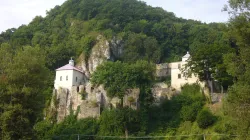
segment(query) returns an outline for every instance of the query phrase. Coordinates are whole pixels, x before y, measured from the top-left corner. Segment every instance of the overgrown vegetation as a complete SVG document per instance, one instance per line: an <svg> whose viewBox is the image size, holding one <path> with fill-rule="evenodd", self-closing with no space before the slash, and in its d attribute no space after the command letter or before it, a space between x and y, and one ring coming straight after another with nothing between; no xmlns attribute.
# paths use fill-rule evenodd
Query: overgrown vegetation
<svg viewBox="0 0 250 140"><path fill-rule="evenodd" d="M35 17L30 24L21 26L17 29L9 29L0 34L0 127L1 139L76 139L78 135L73 134L92 135L135 136L156 135L173 136L195 134L208 134L207 139L249 139L250 115L249 111L250 97L250 82L249 78L250 72L249 14L250 4L248 0L229 0L229 5L227 9L232 15L228 24L216 23L206 24L196 21L177 18L173 13L167 12L160 8L153 8L140 1L134 0L68 0L61 6L57 6L48 12L46 17ZM98 67L91 80L96 85L103 84L108 93L108 97L123 97L127 88L140 88L140 110L136 111L126 108L119 108L105 111L101 114L100 119L85 119L79 120L72 114L62 122L56 125L56 112L52 113L45 121L43 111L45 106L49 106L54 79L53 70L67 63L70 57L78 57L82 52L87 60L98 35L104 35L110 43L114 38L120 38L124 49L122 55L116 56L114 62L107 62ZM151 87L154 82L153 72L155 63L177 61L189 49L192 58L188 63L189 69L183 70L187 74L194 73L209 86L212 93L212 80L216 80L228 93L220 112L213 112L206 100L198 85L184 85L180 94L158 106L152 105L153 97L151 91ZM179 137L179 139L201 139L202 135ZM86 137L79 136L83 139L97 139L102 138L90 136Z"/></svg>
<svg viewBox="0 0 250 140"><path fill-rule="evenodd" d="M98 85L103 84L105 89L107 90L107 95L112 98L113 97L117 97L122 98L124 95L127 89L140 88L143 86L150 86L150 83L153 79L154 66L151 64L145 61L139 61L134 64L124 63L123 63L119 61L115 62L108 62L104 63L98 67L97 68L97 69L93 74L91 78L91 82L96 85Z"/></svg>

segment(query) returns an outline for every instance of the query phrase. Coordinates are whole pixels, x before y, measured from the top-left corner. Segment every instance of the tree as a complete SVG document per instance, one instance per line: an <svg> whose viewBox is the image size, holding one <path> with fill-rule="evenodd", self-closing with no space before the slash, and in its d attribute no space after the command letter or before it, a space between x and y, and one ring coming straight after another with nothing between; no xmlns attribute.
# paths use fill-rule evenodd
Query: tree
<svg viewBox="0 0 250 140"><path fill-rule="evenodd" d="M141 88L143 84L144 85L148 85L153 78L153 74L154 70L153 65L150 64L144 61L138 61L137 63L133 64L123 63L119 61L115 62L107 62L97 67L96 71L94 72L92 76L91 81L93 84L98 85L103 84L108 93L107 93L109 97L118 97L122 99L127 89L137 88Z"/></svg>
<svg viewBox="0 0 250 140"><path fill-rule="evenodd" d="M139 131L139 121L139 116L138 112L133 110L129 108L121 108L123 109L106 110L103 112L100 118L100 126L99 135L106 136L124 136L128 137L129 134L134 134Z"/></svg>
<svg viewBox="0 0 250 140"><path fill-rule="evenodd" d="M1 81L0 85L4 84L6 86L0 86L0 98L1 110L2 110L0 118L1 123L0 127L3 135L3 139L31 139L33 136L33 132L32 128L36 121L42 118L42 110L44 107L45 101L43 93L44 89L47 84L48 76L48 70L45 66L45 57L42 51L38 48L34 48L27 46L19 50L15 53L12 53L11 49L7 51L5 47L0 48L0 52L8 51L5 56L13 56L5 60L12 63L4 65L1 69L0 77L4 77L5 81Z"/></svg>
<svg viewBox="0 0 250 140"><path fill-rule="evenodd" d="M231 43L235 50L235 51L224 56L224 61L226 65L227 70L234 78L234 85L230 88L229 93L226 104L228 109L229 114L235 119L237 120L238 124L238 133L242 135L242 139L247 139L249 138L248 134L250 129L250 118L249 120L250 115L249 111L250 107L250 81L249 77L250 71L250 38L249 40L250 35L249 30L250 24L249 20L250 10L250 2L247 0L229 0L229 5L228 10L231 15L230 24L229 23L230 30L230 34L232 42Z"/></svg>
<svg viewBox="0 0 250 140"><path fill-rule="evenodd" d="M216 117L207 109L204 109L200 111L197 117L197 122L199 127L203 129L204 129L210 126L216 121Z"/></svg>
<svg viewBox="0 0 250 140"><path fill-rule="evenodd" d="M194 73L198 75L200 80L206 82L206 84L209 88L211 93L213 93L213 85L212 81L214 80L218 80L223 86L227 87L230 85L230 81L232 81L232 79L230 75L226 72L225 66L223 63L223 54L227 53L232 52L232 49L230 48L228 39L226 37L225 33L209 28L206 26L202 25L196 27L189 32L192 32L190 33L195 35L195 37L193 42L190 47L190 50L191 58L189 59L184 71L188 71L190 74Z"/></svg>
<svg viewBox="0 0 250 140"><path fill-rule="evenodd" d="M137 60L145 60L149 62L159 63L160 61L161 55L160 50L161 52L161 49L158 44L158 41L153 37L148 37L144 34L136 34L132 33L128 35L128 38L125 44L125 51L123 55L123 59L128 62L134 62Z"/></svg>

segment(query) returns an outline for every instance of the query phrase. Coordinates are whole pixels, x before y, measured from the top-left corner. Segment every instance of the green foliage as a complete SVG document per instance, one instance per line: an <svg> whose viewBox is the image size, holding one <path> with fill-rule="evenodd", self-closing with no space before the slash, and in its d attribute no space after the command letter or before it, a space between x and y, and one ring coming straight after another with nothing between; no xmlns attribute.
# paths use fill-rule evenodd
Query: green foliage
<svg viewBox="0 0 250 140"><path fill-rule="evenodd" d="M204 109L200 111L197 117L197 122L199 127L203 129L204 129L212 125L216 122L216 118L208 109Z"/></svg>
<svg viewBox="0 0 250 140"><path fill-rule="evenodd" d="M182 87L181 95L183 97L177 97L184 101L182 103L182 109L181 107L180 114L181 118L185 121L190 121L192 122L196 120L196 117L198 113L202 108L205 102L205 100L204 96L201 92L200 87L198 84L188 85L187 84ZM181 104L181 101L180 102Z"/></svg>
<svg viewBox="0 0 250 140"><path fill-rule="evenodd" d="M77 120L75 115L70 115L62 122L58 124L52 124L49 122L45 120L46 121L38 122L34 127L34 131L35 129L37 136L36 134L37 139L55 139L68 140L72 140L77 139L77 135L74 134L81 134L80 137L82 139L92 139L92 137L81 137L81 135L96 135L98 126L97 120L93 119L94 118L89 118Z"/></svg>
<svg viewBox="0 0 250 140"><path fill-rule="evenodd" d="M186 51L191 50L192 60L188 64L193 72L199 75L202 80L218 80L221 85L226 88L232 84L232 77L235 83L230 89L227 101L228 113L239 122L240 133L247 134L250 122L249 105L249 61L249 19L249 2L245 0L241 1L229 0L233 16L229 24L217 23L205 24L195 21L175 17L173 13L167 12L160 8L155 8L148 6L143 2L135 0L68 0L61 6L57 6L49 11L46 17L36 16L30 24L21 26L17 29L9 29L0 34L0 60L0 87L0 125L1 139L50 139L54 136L59 139L76 139L76 136L62 137L58 135L70 135L74 133L89 134L97 134L99 125L95 119L87 119L76 121L76 116L70 116L63 122L56 125L46 121L37 123L35 127L36 138L33 134L33 125L44 117L42 113L46 100L50 100L49 94L52 89L54 76L47 69L53 70L65 64L71 56L76 58L83 52L85 59L89 58L92 48L95 44L97 35L104 35L112 45L117 42L111 39L117 38L121 39L123 51L121 55L116 57L117 62L108 62L98 67L91 80L95 85L104 84L109 97L123 97L127 88L140 88L140 100L141 110L139 114L126 109L105 111L101 117L99 134L123 135L127 129L130 134L138 135L153 134L174 134L182 122L184 126L192 126L195 131L189 132L201 132L195 124L197 116L204 104L205 100L198 87L185 85L181 94L164 103L159 107L152 106L151 82L153 82L154 63L177 61ZM52 111L52 121L55 122L56 111ZM211 124L210 120L202 119L203 124ZM224 133L229 132L231 128L225 126ZM191 121L185 125L183 121ZM35 47L22 47L31 45ZM114 123L110 121L114 119Z"/></svg>
<svg viewBox="0 0 250 140"><path fill-rule="evenodd" d="M52 70L66 63L70 57L77 57L83 50L88 56L94 42L90 34L92 32L104 35L106 38L111 39L115 36L119 36L119 34L124 33L125 35L121 38L123 43L125 52L119 60L123 60L129 62L134 62L138 60L145 60L158 63L161 62L170 61L184 54L195 39L194 35L190 33L192 29L200 25L209 26L196 21L178 18L172 13L164 11L162 8L155 8L148 6L143 2L135 0L103 0L99 1L95 0L91 1L92 0L68 0L62 6L57 6L49 11L47 13L47 17L36 16L30 24L26 26L22 26L17 29L10 29L0 34L0 43L10 43L11 47L19 48L25 45L39 46L41 48L46 51L47 65Z"/></svg>
<svg viewBox="0 0 250 140"><path fill-rule="evenodd" d="M83 49L83 53L84 53L86 59L88 59L90 54L91 54L91 50L95 43L96 37L92 36L87 36L81 39L81 45ZM78 54L80 54L79 52Z"/></svg>
<svg viewBox="0 0 250 140"><path fill-rule="evenodd" d="M127 89L136 88L140 88L141 85L150 83L150 82L153 78L153 71L154 69L152 65L144 61L138 61L137 63L133 64L123 63L119 61L115 62L107 62L97 67L97 69L93 74L91 80L92 83L96 85L104 84L104 88L106 89L108 93L107 95L110 97L117 97L121 98L124 96L125 92Z"/></svg>
<svg viewBox="0 0 250 140"><path fill-rule="evenodd" d="M125 133L127 133L130 135L135 134L139 131L140 125L139 116L138 112L128 108L123 108L121 109L107 110L103 111L103 112L100 118L100 126L99 130L98 135L107 136L125 136Z"/></svg>
<svg viewBox="0 0 250 140"><path fill-rule="evenodd" d="M198 75L201 81L203 81L207 82L213 80L217 80L220 84L226 88L231 84L232 84L232 78L227 72L225 68L225 64L223 62L223 54L229 53L233 51L233 50L230 45L230 42L224 29L225 28L227 28L223 26L216 28L212 28L208 26L202 25L198 25L200 26L195 26L190 32L191 35L194 40L190 45L190 53L192 58L188 61L188 64L187 64L185 69L189 74L194 73ZM208 88L212 89L211 85L208 84Z"/></svg>
<svg viewBox="0 0 250 140"><path fill-rule="evenodd" d="M229 6L227 10L230 12L232 17L229 24L229 38L231 42L231 45L234 49L234 51L228 54L224 55L224 62L226 66L227 71L234 77L234 84L230 87L228 97L225 104L226 108L226 112L237 122L236 132L242 136L241 139L249 139L248 132L249 134L250 118L249 120L250 115L249 110L250 98L249 94L250 90L249 82L250 83L249 77L250 71L249 69L250 65L250 51L249 44L250 46L249 38L250 34L249 33L249 29L250 25L249 20L249 1L245 0L239 1L240 0L232 1L234 0L229 0Z"/></svg>
<svg viewBox="0 0 250 140"><path fill-rule="evenodd" d="M201 102L197 102L193 103L189 106L183 106L180 113L181 113L181 118L185 121L190 121L192 122L196 120L196 117L198 113L202 108L202 106Z"/></svg>
<svg viewBox="0 0 250 140"><path fill-rule="evenodd" d="M131 103L135 102L135 100L131 95L129 98L128 96L128 101Z"/></svg>
<svg viewBox="0 0 250 140"><path fill-rule="evenodd" d="M195 121L198 113L203 107L205 103L204 97L202 93L200 92L200 88L198 84L195 84L191 85L184 85L180 94L180 95L175 96L170 100L168 100L164 102L159 106L152 106L149 111L149 132L153 134L154 135L166 134L167 133L175 132L177 130L172 130L172 128L178 128L181 123L182 125L183 121Z"/></svg>
<svg viewBox="0 0 250 140"><path fill-rule="evenodd" d="M46 95L45 94L46 85L48 85L48 70L45 66L45 56L43 52L37 47L33 48L29 46L24 47L14 52L12 49L5 49L9 47L6 43L6 46L0 47L0 53L6 53L2 56L6 56L6 62L12 62L1 67L1 71L0 76L3 80L0 85L5 85L0 87L0 101L2 111L0 114L0 119L1 123L0 127L2 131L2 139L33 139L32 127L36 121L42 118L43 114L43 109L45 106Z"/></svg>
<svg viewBox="0 0 250 140"><path fill-rule="evenodd" d="M123 60L130 62L132 61L133 62L137 60L145 60L149 62L151 61L152 62L156 63L160 62L161 52L160 54L161 50L157 41L154 37L147 37L147 35L140 33L142 34L136 34L132 33L128 35L128 38L126 42L125 43L125 51L123 56Z"/></svg>
<svg viewBox="0 0 250 140"><path fill-rule="evenodd" d="M81 96L82 100L85 100L87 96L88 93L84 90L83 90L79 93Z"/></svg>

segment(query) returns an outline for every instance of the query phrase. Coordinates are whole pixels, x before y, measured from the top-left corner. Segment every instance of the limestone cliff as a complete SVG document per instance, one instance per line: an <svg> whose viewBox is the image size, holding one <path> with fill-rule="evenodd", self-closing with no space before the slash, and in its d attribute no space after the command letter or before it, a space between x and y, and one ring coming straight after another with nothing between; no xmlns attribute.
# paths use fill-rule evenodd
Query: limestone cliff
<svg viewBox="0 0 250 140"><path fill-rule="evenodd" d="M84 85L78 87L74 85L71 89L67 89L61 88L58 90L54 90L53 94L53 98L55 98L57 103L53 102L52 102L51 106L51 110L57 111L56 115L57 114L56 118L58 122L60 122L65 119L64 118L72 113L77 114L78 119L90 117L98 117L100 114L102 109L104 108L117 107L117 105L121 105L121 100L117 98L108 98L106 92L103 87L104 86L93 87L93 85L89 82ZM124 97L123 102L123 106L128 106L134 109L138 109L139 107L139 94L140 90L138 89L129 89L131 90L127 90L126 94Z"/></svg>
<svg viewBox="0 0 250 140"><path fill-rule="evenodd" d="M122 40L115 38L117 37L113 37L113 39L109 40L107 40L104 36L100 35L96 37L96 44L94 45L88 58L83 54L79 57L78 62L79 60L79 65L83 70L88 78L90 77L92 73L96 70L97 66L108 60L113 60L120 57L122 55L123 51L123 45Z"/></svg>
<svg viewBox="0 0 250 140"><path fill-rule="evenodd" d="M174 96L178 94L178 92L169 86L165 83L161 82L163 83L158 83L154 84L152 88L151 88L153 96L154 96L154 104L157 105L161 104L163 100L164 101L166 99L170 99Z"/></svg>

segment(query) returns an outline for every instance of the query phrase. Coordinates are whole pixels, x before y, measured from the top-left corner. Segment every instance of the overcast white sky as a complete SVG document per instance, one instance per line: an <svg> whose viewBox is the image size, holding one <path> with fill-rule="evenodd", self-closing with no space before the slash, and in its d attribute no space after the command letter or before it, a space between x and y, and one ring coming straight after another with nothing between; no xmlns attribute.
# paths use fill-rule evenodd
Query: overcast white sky
<svg viewBox="0 0 250 140"><path fill-rule="evenodd" d="M199 20L203 22L226 22L228 19L228 14L225 12L221 12L221 10L226 3L227 5L227 0L140 0L148 3L149 5L161 7L167 11L174 12L177 17L182 17L182 18ZM61 5L65 0L1 0L0 5L0 32L4 31L10 28L14 27L16 28L23 24L27 24L32 21L35 16L39 15L46 16L46 10L50 10L52 8L57 5Z"/></svg>

